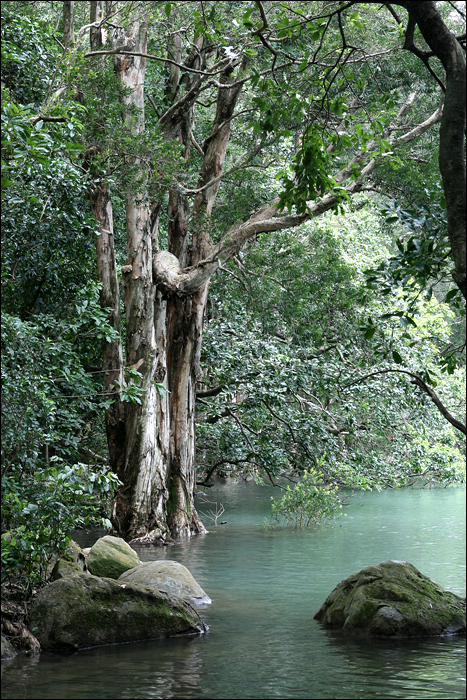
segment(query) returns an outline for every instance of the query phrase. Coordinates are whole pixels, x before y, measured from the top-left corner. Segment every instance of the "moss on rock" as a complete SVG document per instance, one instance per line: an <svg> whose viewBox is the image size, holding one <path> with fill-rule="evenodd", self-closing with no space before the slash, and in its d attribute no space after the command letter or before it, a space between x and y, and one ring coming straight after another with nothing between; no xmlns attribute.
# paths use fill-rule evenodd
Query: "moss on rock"
<svg viewBox="0 0 467 700"><path fill-rule="evenodd" d="M44 650L69 651L95 646L157 638L181 634L203 633L206 629L195 610L187 603L178 598L145 586L118 583L114 580L83 573L55 581L40 591L32 606L30 617L31 628Z"/></svg>
<svg viewBox="0 0 467 700"><path fill-rule="evenodd" d="M90 550L86 560L86 564L89 571L96 576L118 579L121 574L126 571L137 566L141 563L137 554L123 539L111 536L105 536L97 541Z"/></svg>
<svg viewBox="0 0 467 700"><path fill-rule="evenodd" d="M1 637L1 660L12 659L18 654L14 648L7 638L2 634Z"/></svg>
<svg viewBox="0 0 467 700"><path fill-rule="evenodd" d="M465 610L465 600L443 588L421 573L410 562L388 561L375 566L370 566L340 582L328 597L314 617L329 628L340 628L352 634L361 634L378 637L427 637L454 634L465 634L466 627Z"/></svg>
<svg viewBox="0 0 467 700"><path fill-rule="evenodd" d="M84 553L80 546L73 540L71 540L68 546L63 555L63 559L78 565L82 571L86 569L86 558Z"/></svg>
<svg viewBox="0 0 467 700"><path fill-rule="evenodd" d="M83 573L83 569L77 563L63 559L59 559L56 563L52 571L51 576L52 581L58 580L65 577L77 575Z"/></svg>

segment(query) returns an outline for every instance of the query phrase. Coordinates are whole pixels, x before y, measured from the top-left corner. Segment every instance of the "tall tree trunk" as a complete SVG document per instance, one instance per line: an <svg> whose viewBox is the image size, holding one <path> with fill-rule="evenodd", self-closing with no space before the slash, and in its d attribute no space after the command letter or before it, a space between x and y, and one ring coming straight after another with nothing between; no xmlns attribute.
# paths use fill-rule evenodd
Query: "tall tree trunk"
<svg viewBox="0 0 467 700"><path fill-rule="evenodd" d="M195 477L196 473L195 452L196 444L195 417L196 384L200 378L199 373L203 328L209 284L208 280L188 296L172 295L168 303L168 358L170 401L170 468L168 514L171 532L176 536L190 535L204 531L204 527L198 517L194 505ZM181 267L195 267L212 252L209 230L210 217L219 186L219 180L206 189L207 184L217 178L223 171L226 151L230 136L230 122L242 85L229 88L231 70L227 70L221 77L222 88L218 91L216 115L211 135L204 144L204 157L198 183L199 192L195 197L191 213L184 195L173 192L170 200L172 222L169 231L169 251L177 257ZM189 158L193 112L188 108L180 125L179 140L184 144L187 162ZM187 221L189 212L192 232L191 247L187 247ZM193 60L193 67L203 66L202 52L196 64ZM202 39L197 38L197 50L202 50L203 44ZM196 76L186 87L188 91L196 81Z"/></svg>
<svg viewBox="0 0 467 700"><path fill-rule="evenodd" d="M140 384L142 390L141 403L125 403L125 440L122 458L118 462L117 474L123 483L117 494L113 516L113 524L116 531L128 538L158 539L167 536L166 507L168 496L167 485L169 462L168 395L160 396L156 383L167 385L166 356L166 301L157 291L152 279L153 246L157 243L157 210L152 217L142 194L129 185L125 194L127 245L125 264L123 268L123 289L126 314L126 333L125 362L127 366L137 367L141 375ZM144 98L143 89L146 60L138 56L116 55L114 69L123 89L121 94L122 116L126 126L135 137L144 130ZM147 25L143 22L135 22L125 29L115 29L112 43L114 48L125 46L128 51L147 53ZM134 175L140 178L144 187L144 174L136 157L131 165Z"/></svg>
<svg viewBox="0 0 467 700"><path fill-rule="evenodd" d="M114 244L113 212L110 189L103 174L102 179L96 178L89 194L91 210L98 223L98 230L96 234L97 269L98 279L101 284L100 297L101 308L107 310L109 323L117 331L117 337L113 340L102 339L103 379L103 387L105 391L114 401L105 411L105 421L110 460L113 471L118 474L123 472L126 439L125 406L121 400L119 387L123 385L123 357L121 339L121 327L120 294ZM92 50L100 50L105 43L102 29L90 28L90 42ZM102 0L92 0L90 7L90 22L93 23L103 18L104 4ZM89 163L98 151L98 147L94 144L87 149L86 159ZM103 68L103 58L98 58L97 63L99 67ZM98 133L96 139L97 143L99 139Z"/></svg>
<svg viewBox="0 0 467 700"><path fill-rule="evenodd" d="M466 181L464 139L466 119L466 93L465 89L466 65L463 49L443 20L436 6L436 2L424 0L394 0L394 4L402 6L409 12L409 20L406 32L405 48L413 52L426 63L432 55L436 55L442 63L446 74L446 84L443 114L440 130L439 151L439 164L446 201L448 225L448 232L454 264L453 278L464 296L467 297L466 259L466 212L465 199ZM425 51L416 47L412 37L416 23L431 51Z"/></svg>
<svg viewBox="0 0 467 700"><path fill-rule="evenodd" d="M465 201L466 183L464 137L466 118L466 63L462 48L441 18L435 2L411 2L406 4L410 14L414 17L427 43L442 62L446 73L446 87L443 116L440 129L439 154L439 164L446 200L449 238L455 267L453 277L463 295L467 298L466 273L466 210Z"/></svg>
<svg viewBox="0 0 467 700"><path fill-rule="evenodd" d="M194 509L195 476L196 472L195 455L196 438L195 433L195 405L204 316L208 289L208 281L199 290L192 295L180 298L174 297L168 301L168 357L170 400L170 468L168 514L169 524L173 536L186 536L206 531Z"/></svg>
<svg viewBox="0 0 467 700"><path fill-rule="evenodd" d="M63 41L65 46L69 46L74 43L74 0L64 0L63 5Z"/></svg>

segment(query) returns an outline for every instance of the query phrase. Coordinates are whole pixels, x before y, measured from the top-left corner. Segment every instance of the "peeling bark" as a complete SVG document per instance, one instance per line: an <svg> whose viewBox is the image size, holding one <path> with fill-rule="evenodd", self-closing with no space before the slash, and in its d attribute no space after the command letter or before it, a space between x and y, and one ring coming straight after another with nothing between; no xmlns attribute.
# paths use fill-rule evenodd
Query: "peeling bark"
<svg viewBox="0 0 467 700"><path fill-rule="evenodd" d="M123 468L117 473L123 484L117 495L112 521L117 532L133 539L143 537L155 540L167 534L165 515L168 494L166 487L168 467L167 460L167 446L163 444L164 432L160 421L168 417L160 404L160 396L154 383L165 370L160 361L166 362L162 347L164 334L157 313L165 317L165 305L157 304L156 291L152 278L153 239L150 213L142 196L129 188L125 194L127 244L125 269L132 270L123 276L123 287L126 312L126 344L125 361L128 366L140 363L142 395L140 403L127 403L125 411L125 455ZM142 57L116 55L113 68L124 90L121 95L122 115L127 128L135 135L144 130L144 96L143 89L146 59ZM145 53L147 41L147 24L134 21L124 32L121 28L114 31L113 46L126 45L130 50ZM137 169L140 164L137 160L133 164ZM155 336L159 328L159 337Z"/></svg>
<svg viewBox="0 0 467 700"><path fill-rule="evenodd" d="M97 267L98 279L101 284L100 297L100 304L102 308L108 311L108 320L110 324L118 333L118 337L113 341L102 340L103 374L103 389L114 397L114 402L106 409L105 420L107 437L111 466L117 474L122 472L126 435L124 406L120 399L118 386L122 386L123 378L123 361L120 335L121 331L121 323L119 299L119 287L116 266L113 235L113 218L110 192L108 186L102 182L95 186L89 195L91 206L91 211L99 223L99 233L96 237Z"/></svg>
<svg viewBox="0 0 467 700"><path fill-rule="evenodd" d="M113 341L102 340L103 376L103 389L115 399L105 413L105 422L110 461L113 471L118 474L123 471L126 437L125 408L120 399L119 387L123 382L123 355L120 335L121 331L120 296L114 245L113 213L110 189L104 178L97 180L88 195L92 212L98 223L98 231L96 237L97 269L98 279L101 284L100 297L101 308L108 310L108 322L118 332L118 337ZM98 50L104 43L103 33L92 26L90 33L91 48ZM90 18L91 24L103 16L103 1L91 1ZM90 147L87 152L85 162L90 162L97 153L97 147Z"/></svg>

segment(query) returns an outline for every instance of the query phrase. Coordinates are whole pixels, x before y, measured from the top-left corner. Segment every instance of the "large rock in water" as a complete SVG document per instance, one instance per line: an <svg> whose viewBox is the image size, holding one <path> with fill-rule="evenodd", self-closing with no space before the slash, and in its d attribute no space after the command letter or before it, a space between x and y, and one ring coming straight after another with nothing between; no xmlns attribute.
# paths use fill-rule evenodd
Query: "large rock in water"
<svg viewBox="0 0 467 700"><path fill-rule="evenodd" d="M192 605L199 605L211 603L211 600L204 590L201 588L187 568L178 562L170 560L157 560L143 563L136 567L122 574L117 581L120 583L133 583L148 586L161 591L164 591L172 595L176 595Z"/></svg>
<svg viewBox="0 0 467 700"><path fill-rule="evenodd" d="M375 566L370 566L340 582L328 597L314 617L329 628L341 628L350 633L367 635L377 637L427 637L466 633L466 600L446 590L422 574L411 563L391 560Z"/></svg>
<svg viewBox="0 0 467 700"><path fill-rule="evenodd" d="M111 536L105 536L98 540L91 548L86 560L86 564L89 571L96 576L117 579L124 572L139 565L141 563L137 554L123 539Z"/></svg>
<svg viewBox="0 0 467 700"><path fill-rule="evenodd" d="M1 633L1 660L9 659L13 658L18 654L14 648L7 638Z"/></svg>
<svg viewBox="0 0 467 700"><path fill-rule="evenodd" d="M112 579L97 577L84 573L54 581L40 591L32 606L30 616L30 625L43 650L70 651L94 646L158 638L182 634L202 633L207 630L196 611L187 603L178 598L145 586L119 583Z"/></svg>

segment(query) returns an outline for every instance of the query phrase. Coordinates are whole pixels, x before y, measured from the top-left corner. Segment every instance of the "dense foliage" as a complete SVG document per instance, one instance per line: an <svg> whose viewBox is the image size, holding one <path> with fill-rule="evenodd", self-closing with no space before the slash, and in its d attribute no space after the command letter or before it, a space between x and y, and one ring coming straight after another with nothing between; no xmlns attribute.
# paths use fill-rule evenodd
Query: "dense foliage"
<svg viewBox="0 0 467 700"><path fill-rule="evenodd" d="M200 398L199 450L205 474L248 471L256 476L267 475L273 480L284 474L298 474L318 464L326 482L357 487L383 487L412 483L417 479L445 483L464 479L463 442L421 391L411 385L409 376L392 372L400 367L423 374L462 418L464 407L463 389L464 371L460 366L447 375L443 361L450 346L452 322L456 322L455 310L435 298L419 298L415 315L401 291L381 300L379 293L367 288L365 270L373 263L388 259L391 237L385 228L384 207L363 195L343 216L333 216L302 228L295 236L281 234L262 239L248 255L241 256L222 278L222 293L217 294L219 281L214 284L204 352L206 383L223 389L216 398ZM276 261L273 267L265 265L265 259Z"/></svg>
<svg viewBox="0 0 467 700"><path fill-rule="evenodd" d="M198 482L209 486L212 475L252 476L283 485L284 477L298 483L273 504L272 518L303 526L333 518L339 511L337 487L372 488L461 482L465 477L463 444L455 427L439 412L417 377L432 389L459 422L465 410L465 312L449 272L452 262L446 205L437 164L438 121L414 140L397 142L396 116L412 90L419 94L404 128L422 123L440 104L439 88L417 56L393 51L403 38L401 27L375 3L362 4L332 23L324 18L307 19L301 3L269 3L270 42L260 33L257 3L210 3L208 15L204 3L135 3L150 19L149 53L160 57L167 52L167 36L182 36L181 61L193 50L189 31L213 43L208 57L214 63L243 54L242 70L251 71L237 108L216 203L209 226L213 242L220 241L232 223L274 200L289 214L306 214L325 192L335 197L328 212L301 225L252 237L212 278L206 318L196 407ZM117 263L124 264L125 192L167 204L170 188L183 196L194 193L215 113L214 87L204 86L190 137L195 147L189 154L162 134L161 115L169 106L163 61L149 61L145 85L149 99L145 132L134 134L122 122L121 99L128 97L116 81L112 64L84 56L89 47L85 31L69 49L63 46L53 4L3 2L2 13L2 534L3 575L18 577L27 588L45 579L51 559L65 548L71 529L105 521L118 479L109 471L103 414L112 401L102 387L102 345L121 338L100 303L95 260L96 221L90 214L90 192L104 177L113 194ZM142 403L138 369L129 369L119 389L121 400ZM358 195L344 189L345 177L357 183L369 158L379 165ZM165 246L171 217L160 207L160 246ZM445 18L461 33L458 16L451 16L447 3L440 3ZM343 36L349 53L339 53ZM189 94L187 76L181 96ZM131 12L127 2L121 19Z"/></svg>
<svg viewBox="0 0 467 700"><path fill-rule="evenodd" d="M14 581L24 587L26 593L31 593L31 586L39 585L48 578L58 557L64 554L71 539L71 531L84 527L100 526L109 527L110 523L104 515L110 506L111 496L118 483L116 477L105 467L92 467L82 464L69 465L58 458L52 458L53 466L46 466L31 473L12 468L2 481L4 495L2 506L2 521L8 529L2 536L1 558L2 566L2 582Z"/></svg>
<svg viewBox="0 0 467 700"><path fill-rule="evenodd" d="M89 214L85 195L87 187L78 166L72 162L81 149L75 138L76 120L72 118L48 124L34 118L50 87L49 77L58 55L45 22L11 14L10 8L3 6L2 15L2 387L2 581L13 578L27 590L46 579L57 556L64 552L74 528L106 523L112 495L118 483L106 465L106 448L102 412L106 404L100 372L92 371L100 366L100 342L115 333L99 303L99 287L88 272L95 254L93 239L95 224Z"/></svg>

